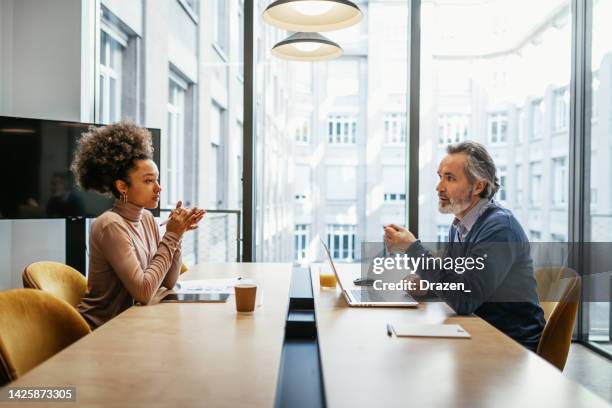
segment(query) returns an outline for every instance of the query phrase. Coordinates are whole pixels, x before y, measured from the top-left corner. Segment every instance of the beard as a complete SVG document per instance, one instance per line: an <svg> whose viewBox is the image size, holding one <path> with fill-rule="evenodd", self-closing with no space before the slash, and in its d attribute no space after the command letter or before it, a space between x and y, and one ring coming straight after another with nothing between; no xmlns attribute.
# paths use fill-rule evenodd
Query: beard
<svg viewBox="0 0 612 408"><path fill-rule="evenodd" d="M462 195L456 198L448 198L448 202L442 202L440 199L438 202L438 209L440 213L445 214L457 214L462 212L466 210L471 204L471 200L473 189L471 185L468 190Z"/></svg>

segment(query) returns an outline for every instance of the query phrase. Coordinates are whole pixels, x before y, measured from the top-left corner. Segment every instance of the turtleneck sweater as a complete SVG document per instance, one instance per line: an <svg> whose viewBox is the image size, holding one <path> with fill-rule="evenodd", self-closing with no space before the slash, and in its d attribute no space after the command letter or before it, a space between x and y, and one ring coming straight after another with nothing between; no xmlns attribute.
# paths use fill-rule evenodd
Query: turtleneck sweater
<svg viewBox="0 0 612 408"><path fill-rule="evenodd" d="M93 223L90 231L89 254L88 288L84 297L78 306L78 310L93 330L130 307L136 302L147 304L160 287L173 288L177 280L182 262L180 245L181 241L179 235L166 231L162 238L159 229L151 212L133 204L118 201L112 209L105 212Z"/></svg>

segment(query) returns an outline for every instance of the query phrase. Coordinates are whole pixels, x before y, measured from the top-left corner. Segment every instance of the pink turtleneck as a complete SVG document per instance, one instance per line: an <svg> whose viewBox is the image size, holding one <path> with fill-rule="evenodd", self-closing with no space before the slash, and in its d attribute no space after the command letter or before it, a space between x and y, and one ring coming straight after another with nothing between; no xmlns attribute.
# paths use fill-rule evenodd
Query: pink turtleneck
<svg viewBox="0 0 612 408"><path fill-rule="evenodd" d="M135 301L146 305L162 285L167 288L173 288L179 276L181 262L180 237L176 234L167 231L162 238L152 213L131 203L117 202L112 210L106 211L92 224L90 236L89 255L88 290L77 308L93 330L133 305Z"/></svg>

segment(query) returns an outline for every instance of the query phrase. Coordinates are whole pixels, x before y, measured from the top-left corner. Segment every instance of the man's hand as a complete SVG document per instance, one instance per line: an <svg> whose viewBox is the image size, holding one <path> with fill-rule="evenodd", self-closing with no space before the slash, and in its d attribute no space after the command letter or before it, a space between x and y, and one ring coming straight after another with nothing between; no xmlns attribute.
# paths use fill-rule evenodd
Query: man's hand
<svg viewBox="0 0 612 408"><path fill-rule="evenodd" d="M413 234L405 228L398 226L394 224L390 224L384 227L384 240L388 250L395 253L405 253L410 246L417 240Z"/></svg>
<svg viewBox="0 0 612 408"><path fill-rule="evenodd" d="M408 293L413 296L418 297L422 297L427 295L429 291L425 290L421 290L420 287L420 280L421 280L418 275L412 273L407 276L404 279L409 282L413 282L413 284L414 290L407 290L407 294Z"/></svg>

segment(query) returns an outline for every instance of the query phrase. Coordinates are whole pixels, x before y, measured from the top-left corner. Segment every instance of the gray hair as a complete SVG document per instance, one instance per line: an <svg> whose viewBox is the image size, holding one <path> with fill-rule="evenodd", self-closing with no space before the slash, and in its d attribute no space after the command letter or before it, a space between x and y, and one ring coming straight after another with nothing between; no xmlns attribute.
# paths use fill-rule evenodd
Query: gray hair
<svg viewBox="0 0 612 408"><path fill-rule="evenodd" d="M480 198L493 198L500 186L496 173L496 167L494 162L484 145L473 141L467 141L447 146L447 154L456 154L463 153L467 155L467 162L465 172L470 183L474 183L481 180L487 182L487 186L480 194Z"/></svg>

